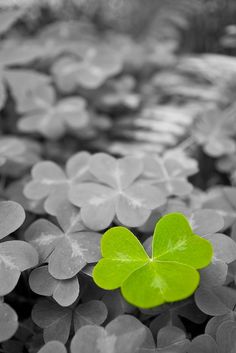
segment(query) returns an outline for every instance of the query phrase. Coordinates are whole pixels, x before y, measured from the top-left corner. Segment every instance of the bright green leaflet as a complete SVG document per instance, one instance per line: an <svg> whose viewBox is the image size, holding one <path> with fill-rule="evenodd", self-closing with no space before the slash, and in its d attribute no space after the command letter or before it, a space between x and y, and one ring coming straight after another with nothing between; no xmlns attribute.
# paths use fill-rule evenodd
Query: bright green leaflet
<svg viewBox="0 0 236 353"><path fill-rule="evenodd" d="M157 306L167 302L172 302L184 299L193 294L199 284L200 276L197 270L208 266L211 261L213 253L212 247L209 241L198 236L193 233L188 221L181 213L172 213L161 218L156 225L152 243L152 258L148 256L142 245L132 232L123 227L114 227L108 230L102 237L101 246L102 258L95 267L93 273L93 277L96 284L103 289L112 290L121 287L121 291L124 297L129 303L142 308L149 308Z"/></svg>

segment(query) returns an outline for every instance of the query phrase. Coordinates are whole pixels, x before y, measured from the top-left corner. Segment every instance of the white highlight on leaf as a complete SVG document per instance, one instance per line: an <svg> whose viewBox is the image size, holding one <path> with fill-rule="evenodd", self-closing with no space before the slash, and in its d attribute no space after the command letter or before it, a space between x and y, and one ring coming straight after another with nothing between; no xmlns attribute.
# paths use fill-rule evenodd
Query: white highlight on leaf
<svg viewBox="0 0 236 353"><path fill-rule="evenodd" d="M6 267L7 267L14 270L17 269L18 271L18 268L14 263L12 260L13 260L10 256L4 255L5 256L0 256L0 261L6 265Z"/></svg>
<svg viewBox="0 0 236 353"><path fill-rule="evenodd" d="M38 244L42 246L50 244L55 240L60 238L64 235L60 235L46 234L42 233L38 238L33 240L32 242L36 242Z"/></svg>
<svg viewBox="0 0 236 353"><path fill-rule="evenodd" d="M89 205L90 204L94 206L98 206L102 204L107 201L107 197L106 195L102 195L100 196L96 196L92 197L89 201Z"/></svg>
<svg viewBox="0 0 236 353"><path fill-rule="evenodd" d="M71 253L72 258L77 257L79 256L83 258L84 256L84 252L88 251L88 250L81 247L75 240L69 239L69 241L72 251L72 255Z"/></svg>

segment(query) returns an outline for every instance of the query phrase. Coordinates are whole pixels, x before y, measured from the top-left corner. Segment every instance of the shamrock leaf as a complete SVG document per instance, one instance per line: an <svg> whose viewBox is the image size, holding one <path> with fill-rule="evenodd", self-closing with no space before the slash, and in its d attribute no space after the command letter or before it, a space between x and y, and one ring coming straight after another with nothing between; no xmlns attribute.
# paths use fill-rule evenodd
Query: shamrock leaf
<svg viewBox="0 0 236 353"><path fill-rule="evenodd" d="M58 340L63 343L67 342L71 330L72 322L74 331L78 330L80 328L85 325L100 325L106 320L107 316L107 309L105 305L102 301L94 300L81 304L76 307L62 307L55 303L50 301L40 300L34 307L32 311L32 318L35 323L44 330L43 335L45 343L54 340Z"/></svg>
<svg viewBox="0 0 236 353"><path fill-rule="evenodd" d="M85 303L78 305L74 311L74 327L75 331L86 325L99 325L103 323L106 320L108 313L107 309L105 305L102 301L94 300L92 300Z"/></svg>
<svg viewBox="0 0 236 353"><path fill-rule="evenodd" d="M67 353L67 351L65 347L61 342L57 341L51 341L47 343L37 352L40 353L56 353L54 352L61 353Z"/></svg>
<svg viewBox="0 0 236 353"><path fill-rule="evenodd" d="M87 325L79 329L76 333L71 342L71 353L131 353L135 352L139 353L144 352L154 352L154 343L152 337L150 337L150 331L138 320L135 317L127 315L122 315L111 321L104 329L103 327Z"/></svg>
<svg viewBox="0 0 236 353"><path fill-rule="evenodd" d="M48 271L47 266L42 266L32 271L29 278L29 283L31 290L40 295L45 296L52 296L57 303L62 306L68 306L74 303L78 297L80 288L78 279L76 277L66 280L59 280L50 275Z"/></svg>
<svg viewBox="0 0 236 353"><path fill-rule="evenodd" d="M98 261L100 257L100 241L101 235L98 233L92 232L85 228L80 221L80 214L64 213L64 209L61 209L58 213L58 221L61 227L58 226L45 219L39 219L32 223L26 232L25 237L37 250L39 254L41 263L48 262L48 271L54 278L62 280L68 279L74 277L88 263L93 263Z"/></svg>
<svg viewBox="0 0 236 353"><path fill-rule="evenodd" d="M10 66L17 66L24 65L33 61L41 55L41 48L31 41L22 43L22 41L11 40L7 39L2 45L0 51L1 52L0 57L0 109L3 108L5 102L7 97L7 88L9 88L12 94L15 99L18 106L22 100L33 88L41 85L50 82L50 77L44 74L34 71L27 69L14 69ZM22 82L25 84L22 87Z"/></svg>
<svg viewBox="0 0 236 353"><path fill-rule="evenodd" d="M45 213L44 208L42 202L42 200L31 200L26 198L23 193L23 190L29 179L28 177L20 179L19 179L9 184L5 190L7 199L9 199L18 203L27 211L31 212L32 213L41 215Z"/></svg>
<svg viewBox="0 0 236 353"><path fill-rule="evenodd" d="M224 227L225 229L229 227L233 224L236 219L236 188L234 187L226 186L228 187L223 186L225 187L219 187L213 188L208 191L206 195L203 196L202 204L201 207L203 208L212 209L216 211L220 216L223 216L225 225Z"/></svg>
<svg viewBox="0 0 236 353"><path fill-rule="evenodd" d="M154 233L152 247L152 257L149 257L136 237L127 229L123 227L115 227L110 229L103 235L101 247L103 257L94 268L93 277L96 284L101 287L109 290L121 287L122 294L127 301L141 308L149 308L157 306L167 302L173 302L189 297L196 289L199 283L200 276L197 270L205 267L210 263L212 256L212 245L207 241L194 234L186 218L182 214L174 213L164 216L157 224Z"/></svg>
<svg viewBox="0 0 236 353"><path fill-rule="evenodd" d="M10 136L5 135L4 137L1 137L0 146L0 172L10 176L17 177L24 173L24 172L34 164L38 162L40 158L39 155L41 153L41 149L38 143L32 141L27 139L22 138L18 138L14 136Z"/></svg>
<svg viewBox="0 0 236 353"><path fill-rule="evenodd" d="M184 167L177 159L171 158L171 156L163 158L152 157L146 156L144 159L144 165L145 175L152 180L152 184L159 186L163 191L164 189L167 196L172 195L181 196L189 194L193 188L192 184L187 181L186 174L186 170Z"/></svg>
<svg viewBox="0 0 236 353"><path fill-rule="evenodd" d="M0 303L0 342L2 342L7 340L11 338L15 333L18 327L18 318L16 313L8 304L4 303Z"/></svg>
<svg viewBox="0 0 236 353"><path fill-rule="evenodd" d="M58 88L64 92L66 86L66 91L69 92L74 91L79 86L88 89L95 89L101 86L108 78L117 74L121 71L123 67L122 56L117 51L110 47L103 45L97 46L85 45L85 47L82 56L79 60L69 56L58 59L53 66L52 69L53 76Z"/></svg>
<svg viewBox="0 0 236 353"><path fill-rule="evenodd" d="M195 301L197 305L201 311L208 315L214 316L218 316L223 315L229 313L234 310L236 303L236 293L235 289L228 287L223 286L207 287L202 286L195 292Z"/></svg>
<svg viewBox="0 0 236 353"><path fill-rule="evenodd" d="M209 155L213 157L219 157L225 154L233 154L236 150L236 143L233 138L235 134L235 107L230 107L225 111L221 112L216 110L208 112L199 119L198 119L194 130L193 135L198 143L203 146L204 151Z"/></svg>
<svg viewBox="0 0 236 353"><path fill-rule="evenodd" d="M127 226L133 227L142 225L148 218L152 210L159 207L165 203L165 198L160 190L156 187L152 186L145 182L137 180L141 175L143 171L143 165L140 159L133 157L125 157L117 160L109 155L102 153L97 153L90 158L89 165L89 170L96 179L94 182L74 184L69 191L69 198L72 203L81 208L81 216L84 223L90 228L96 230L104 229L108 227L116 216L119 222Z"/></svg>
<svg viewBox="0 0 236 353"><path fill-rule="evenodd" d="M37 265L38 261L38 255L34 248L29 244L23 241L19 240L14 240L10 241L0 242L0 281L1 285L0 292L0 296L3 296L9 293L13 290L17 283L21 273L26 270ZM0 239L2 239L11 233L18 229L23 222L25 218L25 214L23 208L18 204L12 201L4 201L0 203Z"/></svg>
<svg viewBox="0 0 236 353"><path fill-rule="evenodd" d="M46 90L47 94L49 94L47 87L49 86L51 80L50 77L45 74L34 71L23 69L20 70L16 69L5 69L3 72L3 76L11 92L16 104L16 109L18 113L22 113L22 109L25 105L27 101L29 101L32 96L33 92L39 91L41 87ZM12 59L15 53L10 51L7 55L7 61L9 54ZM40 95L37 100L40 101ZM33 49L33 45L29 46L34 50ZM30 50L27 47L26 50ZM25 84L22 86L22 82ZM34 104L31 102L31 106Z"/></svg>
<svg viewBox="0 0 236 353"><path fill-rule="evenodd" d="M68 192L74 183L78 183L82 181L90 179L90 174L88 170L88 163L91 155L87 152L78 152L70 157L67 162L65 167L65 171L55 163L50 161L44 161L36 163L32 169L32 180L28 182L24 189L24 195L31 200L45 200L44 205L45 211L50 214L55 215L59 205L68 199Z"/></svg>
<svg viewBox="0 0 236 353"><path fill-rule="evenodd" d="M19 120L18 125L19 130L30 133L38 133L43 136L50 139L57 139L63 136L66 132L68 130L74 133L84 131L90 125L90 118L87 110L86 101L80 97L70 97L62 99L57 103L54 90L48 88L49 95L45 97L37 97L37 101L41 100L38 104L38 109L29 111Z"/></svg>

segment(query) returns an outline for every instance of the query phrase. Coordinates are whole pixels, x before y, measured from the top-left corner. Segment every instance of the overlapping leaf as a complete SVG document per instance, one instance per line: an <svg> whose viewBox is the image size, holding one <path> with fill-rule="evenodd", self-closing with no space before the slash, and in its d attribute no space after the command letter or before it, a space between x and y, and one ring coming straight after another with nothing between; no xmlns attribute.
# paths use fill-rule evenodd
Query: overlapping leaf
<svg viewBox="0 0 236 353"><path fill-rule="evenodd" d="M203 208L212 209L216 211L219 215L223 216L225 225L224 229L229 227L233 224L236 219L236 187L224 186L221 187L216 187L209 190L208 190L207 194L204 195L201 203L201 207Z"/></svg>
<svg viewBox="0 0 236 353"><path fill-rule="evenodd" d="M0 279L1 285L0 292L0 296L3 296L9 293L13 290L17 283L21 273L26 270L37 265L38 261L38 255L34 248L29 244L23 241L19 240L14 240L10 241L0 242ZM18 204L12 201L2 201L0 204L0 238L2 239L13 232L18 229L23 222L25 218L25 214L23 208Z"/></svg>
<svg viewBox="0 0 236 353"><path fill-rule="evenodd" d="M195 299L196 303L200 310L209 315L214 316L218 316L226 314L231 312L235 308L236 302L236 290L232 288L223 286L207 287L201 286L195 294Z"/></svg>
<svg viewBox="0 0 236 353"><path fill-rule="evenodd" d="M236 108L234 105L224 112L218 111L211 111L207 113L198 121L193 133L194 136L199 144L203 145L204 151L209 155L215 157L219 157L226 154L233 154L236 150L236 143L234 137L236 133L235 129L236 115Z"/></svg>
<svg viewBox="0 0 236 353"><path fill-rule="evenodd" d="M4 137L1 137L0 146L0 171L1 173L15 177L22 175L25 171L40 160L40 156L41 150L40 145L35 142L31 140L17 137L8 135L10 136L5 135Z"/></svg>
<svg viewBox="0 0 236 353"><path fill-rule="evenodd" d="M144 160L145 174L148 178L152 179L152 184L156 185L166 192L166 196L172 195L181 196L189 194L192 191L193 185L187 181L186 171L183 165L177 160L168 156L164 159L153 157L146 156Z"/></svg>
<svg viewBox="0 0 236 353"><path fill-rule="evenodd" d="M161 206L165 203L165 197L160 189L138 179L142 175L143 169L143 165L140 159L133 157L125 157L117 160L111 156L101 153L99 153L92 156L89 162L89 170L95 178L94 182L84 182L78 185L74 184L70 189L69 194L70 201L75 205L81 208L81 216L83 221L89 228L97 230L107 228L116 217L124 225L132 227L141 225L147 220L150 215L152 210Z"/></svg>
<svg viewBox="0 0 236 353"><path fill-rule="evenodd" d="M12 40L13 41L8 40L2 46L0 51L1 55L0 66L0 110L4 106L7 96L7 87L9 87L18 105L30 91L34 88L50 82L50 77L45 74L39 73L35 71L27 69L14 69L10 66L15 66L24 65L33 61L37 58L41 56L41 48L31 43L31 47L26 43L19 42ZM25 83L22 87L22 80Z"/></svg>
<svg viewBox="0 0 236 353"><path fill-rule="evenodd" d="M90 179L90 174L88 171L88 165L90 157L89 152L79 152L73 156L66 162L65 171L55 163L50 161L37 162L32 169L32 180L25 186L24 191L25 196L31 200L45 200L44 205L45 210L50 214L55 215L57 209L60 204L68 199L68 191L73 185L82 181Z"/></svg>
<svg viewBox="0 0 236 353"><path fill-rule="evenodd" d="M95 267L93 273L93 277L96 283L102 288L111 290L121 287L122 294L128 302L143 308L148 308L160 305L166 302L171 302L183 299L191 295L196 289L199 283L199 273L195 270L206 267L210 263L212 256L212 248L209 242L194 234L186 218L180 214L170 214L165 216L157 223L154 234L152 246L152 258L149 257L140 243L137 239L128 229L121 227L112 228L103 235L101 248L103 257Z"/></svg>
<svg viewBox="0 0 236 353"><path fill-rule="evenodd" d="M26 115L22 116L18 123L18 127L21 131L29 133L38 133L43 136L50 139L57 139L62 137L68 130L72 132L81 132L89 128L90 118L87 108L86 102L83 98L74 96L75 97L68 97L56 102L55 92L52 87L48 86L46 88L47 92L47 96L44 91L41 91L41 96L37 95L37 90L34 94L35 108L30 111L27 105L27 101L21 103L26 107L20 107L22 108L27 109ZM29 97L26 98L29 102ZM32 100L30 105L33 105ZM43 90L46 87L42 87Z"/></svg>
<svg viewBox="0 0 236 353"><path fill-rule="evenodd" d="M41 263L48 262L48 271L53 277L60 280L64 280L72 278L85 267L87 263L94 263L98 261L100 257L100 242L101 234L87 230L81 222L80 215L77 210L71 211L71 207L68 212L65 211L69 209L60 208L60 210L57 217L60 227L45 219L39 219L32 223L26 232L25 236L26 240L36 248L39 254L40 260Z"/></svg>
<svg viewBox="0 0 236 353"><path fill-rule="evenodd" d="M161 329L166 326L173 326L177 327L182 330L186 330L182 320L184 318L191 322L199 325L205 323L207 316L199 309L191 298L191 301L190 299L183 301L170 304L165 304L159 307L147 310L144 310L144 314L151 315L154 317L150 324L150 329L155 337Z"/></svg>
<svg viewBox="0 0 236 353"><path fill-rule="evenodd" d="M76 277L66 280L58 280L51 276L48 271L47 266L42 266L32 271L29 278L29 285L31 289L36 293L43 296L52 296L57 303L62 306L70 306L75 302L79 295L80 288L78 278Z"/></svg>
<svg viewBox="0 0 236 353"><path fill-rule="evenodd" d="M235 321L227 320L221 324L217 330L215 339L210 336L211 335L206 334L198 336L192 341L188 351L190 353L196 353L200 352L205 353L233 353L236 348L236 338L235 340L236 325Z"/></svg>
<svg viewBox="0 0 236 353"><path fill-rule="evenodd" d="M32 313L32 318L35 323L44 330L43 335L45 342L49 342L53 340L57 340L63 343L66 343L73 325L74 332L85 325L100 325L106 320L107 314L107 310L105 305L103 302L95 300L73 307L64 308L55 303L48 301L42 300L37 303L34 307Z"/></svg>
<svg viewBox="0 0 236 353"><path fill-rule="evenodd" d="M148 329L138 320L135 317L127 315L121 315L112 321L104 328L96 326L87 325L78 330L72 340L71 345L71 353L131 353L135 352L139 353L150 352L154 352L155 345Z"/></svg>
<svg viewBox="0 0 236 353"><path fill-rule="evenodd" d="M113 48L103 45L91 46L86 43L83 50L82 58L65 57L60 59L53 65L52 70L57 86L63 91L65 91L65 86L67 92L73 91L80 86L89 89L95 89L99 87L109 78L121 72L123 65L121 53L117 53Z"/></svg>
<svg viewBox="0 0 236 353"><path fill-rule="evenodd" d="M186 353L190 344L190 343L186 336L185 332L177 327L173 326L165 326L158 332L157 341L157 352L164 353L168 353L172 352L177 353Z"/></svg>

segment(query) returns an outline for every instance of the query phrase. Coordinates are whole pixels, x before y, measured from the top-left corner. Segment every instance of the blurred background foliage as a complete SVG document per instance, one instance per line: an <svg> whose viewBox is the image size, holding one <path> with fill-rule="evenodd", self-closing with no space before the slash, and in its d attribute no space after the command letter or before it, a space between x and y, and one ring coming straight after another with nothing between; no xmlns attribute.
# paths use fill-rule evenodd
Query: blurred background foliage
<svg viewBox="0 0 236 353"><path fill-rule="evenodd" d="M111 28L131 34L136 37L140 37L144 38L151 35L161 40L170 39L177 39L181 41L182 49L189 51L200 52L223 51L219 44L219 39L224 33L227 26L235 24L236 8L236 1L230 0L145 0L145 4L142 0L67 0L48 0L40 2L34 1L34 5L28 8L28 25L36 20L40 22L45 21L45 17L69 20L84 17L88 18L103 28Z"/></svg>
<svg viewBox="0 0 236 353"><path fill-rule="evenodd" d="M163 153L171 148L192 149L193 145L192 140L197 140L197 144L204 145L204 137L196 138L195 130L204 126L211 126L212 116L216 116L215 120L225 121L235 115L236 81L236 0L121 0L21 0L13 9L9 9L10 2L3 1L6 8L0 12L0 56L0 103L3 133L20 133L24 137L32 137L41 142L44 138L46 158L61 158L60 147L63 142L65 149L65 159L79 148L84 148L93 151L101 150L117 155L123 155L135 152L150 152ZM231 137L225 148L216 141L213 147L206 147L207 153L215 158L234 153L231 135L235 140L235 130L230 128L219 139L223 141L226 135ZM76 139L66 138L74 134L76 129ZM68 118L62 118L66 111ZM235 125L235 119L231 121L231 125ZM78 110L80 119L76 120Z"/></svg>

